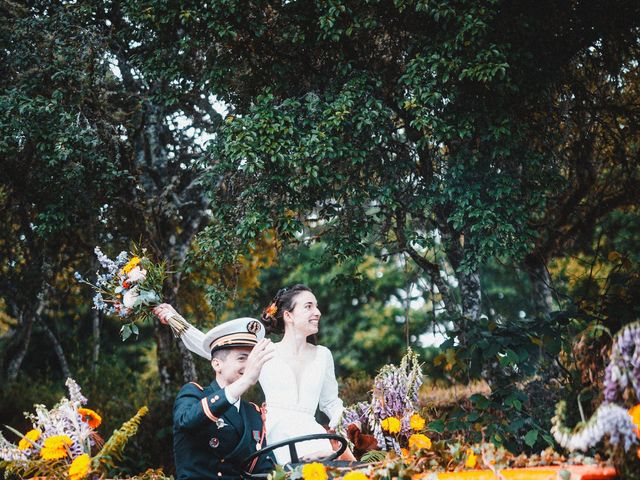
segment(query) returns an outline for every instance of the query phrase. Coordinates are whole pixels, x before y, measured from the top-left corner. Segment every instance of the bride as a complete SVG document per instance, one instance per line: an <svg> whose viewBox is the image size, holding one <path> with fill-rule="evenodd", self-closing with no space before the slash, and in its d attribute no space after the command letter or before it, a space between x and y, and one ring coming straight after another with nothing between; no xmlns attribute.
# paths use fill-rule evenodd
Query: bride
<svg viewBox="0 0 640 480"><path fill-rule="evenodd" d="M279 290L273 301L264 311L261 318L268 332L284 333L282 340L275 344L275 357L264 364L259 380L266 399L266 425L268 445L297 436L327 432L316 421L314 415L318 407L328 416L330 428L335 428L344 409L342 401L338 396L338 386L335 376L332 354L325 346L315 345L315 336L318 332L321 313L318 307L316 298L308 287L299 284ZM296 445L299 456L315 457L328 455L332 450L329 440L313 440ZM288 449L282 448L275 451L277 462L283 464L290 460Z"/></svg>
<svg viewBox="0 0 640 480"><path fill-rule="evenodd" d="M321 315L316 298L308 287L299 284L279 290L273 301L263 312L261 319L269 333L284 333L282 341L275 343L275 357L264 364L259 379L266 401L266 418L267 444L272 444L295 437L327 432L315 419L315 412L318 407L329 417L329 428L336 428L344 407L338 395L338 387L335 375L332 354L325 346L315 345L315 336L318 332ZM331 442L325 439L297 443L296 447L299 457L322 457L332 452ZM186 332L179 335L188 349L207 359L210 355L202 345L204 334L193 326L187 324ZM154 311L164 324L172 316L180 316L169 304L161 304ZM290 461L288 448L279 448L274 452L279 465Z"/></svg>

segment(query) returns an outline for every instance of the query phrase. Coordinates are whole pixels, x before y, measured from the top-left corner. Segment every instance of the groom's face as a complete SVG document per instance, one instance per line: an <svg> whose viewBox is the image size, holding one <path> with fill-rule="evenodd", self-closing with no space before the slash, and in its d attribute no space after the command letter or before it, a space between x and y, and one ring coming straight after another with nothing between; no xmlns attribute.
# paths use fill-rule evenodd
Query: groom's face
<svg viewBox="0 0 640 480"><path fill-rule="evenodd" d="M212 359L212 366L216 374L216 380L220 387L223 388L239 379L244 372L246 361L253 347L234 347L217 352Z"/></svg>

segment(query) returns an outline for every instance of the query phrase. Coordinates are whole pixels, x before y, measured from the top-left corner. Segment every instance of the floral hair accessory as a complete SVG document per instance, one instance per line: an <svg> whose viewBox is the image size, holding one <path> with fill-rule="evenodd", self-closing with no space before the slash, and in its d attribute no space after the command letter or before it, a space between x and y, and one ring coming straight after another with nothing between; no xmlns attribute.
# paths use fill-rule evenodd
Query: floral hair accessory
<svg viewBox="0 0 640 480"><path fill-rule="evenodd" d="M277 312L278 310L275 302L273 302L265 309L265 313L270 316L274 316Z"/></svg>

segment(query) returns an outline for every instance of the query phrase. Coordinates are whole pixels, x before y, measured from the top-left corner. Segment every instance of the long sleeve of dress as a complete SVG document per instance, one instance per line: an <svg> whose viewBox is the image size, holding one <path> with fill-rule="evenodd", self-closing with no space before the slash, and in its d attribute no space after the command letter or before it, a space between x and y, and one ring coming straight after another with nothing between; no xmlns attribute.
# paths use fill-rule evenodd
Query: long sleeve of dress
<svg viewBox="0 0 640 480"><path fill-rule="evenodd" d="M339 421L344 408L342 400L338 397L338 384L335 375L335 371L333 359L331 352L326 348L326 363L325 374L319 400L319 407L329 418L329 426L334 429Z"/></svg>
<svg viewBox="0 0 640 480"><path fill-rule="evenodd" d="M188 350L206 359L211 360L211 352L204 349L203 344L205 333L193 326L194 325L189 324L188 328L185 332L180 335L181 340Z"/></svg>

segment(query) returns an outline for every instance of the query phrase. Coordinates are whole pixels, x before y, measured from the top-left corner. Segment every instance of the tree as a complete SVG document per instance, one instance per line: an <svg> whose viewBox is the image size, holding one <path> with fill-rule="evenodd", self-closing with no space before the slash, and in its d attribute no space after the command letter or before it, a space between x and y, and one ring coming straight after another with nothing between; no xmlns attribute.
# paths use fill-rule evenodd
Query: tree
<svg viewBox="0 0 640 480"><path fill-rule="evenodd" d="M21 262L32 266L36 275L34 286L46 281L33 257L44 256L53 273L64 270L70 276L74 267L87 270L95 268L88 259L96 244L117 252L133 242L142 242L158 260L166 259L174 271L166 286L166 299L175 303L180 286L181 274L193 237L208 220L207 208L209 201L200 182L202 171L195 163L205 155L197 137L215 132L219 119L207 89L180 82L180 75L170 70L157 72L147 66L176 54L181 46L172 44L170 50L159 50L135 21L138 11L129 11L127 2L33 2L28 5L4 2L0 32L3 42L0 108L2 180L3 220L6 270ZM156 329L159 365L165 395L171 396L176 383L195 378L195 371L190 354L181 347L179 361L171 359L176 344L166 328ZM23 292L25 305L36 305L37 288L27 291L21 281L12 284ZM9 280L1 294L4 299L14 299ZM166 25L165 36L175 36L174 24ZM22 330L29 331L29 321L21 320Z"/></svg>
<svg viewBox="0 0 640 480"><path fill-rule="evenodd" d="M589 4L523 2L348 2L271 4L239 1L209 9L190 6L184 28L191 39L189 56L203 60L207 77L233 108L211 151L217 163L212 189L216 219L208 231L211 251L224 258L223 251L238 255L266 229L274 228L282 241L326 241L334 260L361 256L369 244L409 255L437 287L451 316L457 317L458 335L464 340L465 324L481 316L481 287L478 267L494 256L528 267L541 295L540 314L549 310L544 263L563 250L575 229L588 229L609 210L631 202L629 193L638 188L637 162L632 161L636 119L634 59L637 49L638 3L621 1L603 8ZM593 156L586 174L581 168L586 153ZM591 126L586 132L581 127L586 118ZM456 277L452 284L443 271ZM587 91L592 103L583 103Z"/></svg>

